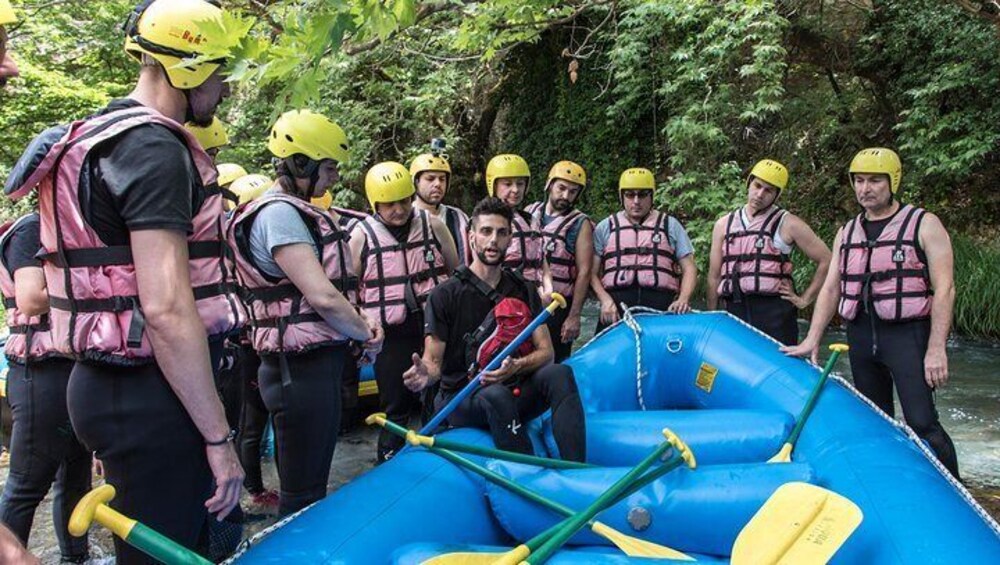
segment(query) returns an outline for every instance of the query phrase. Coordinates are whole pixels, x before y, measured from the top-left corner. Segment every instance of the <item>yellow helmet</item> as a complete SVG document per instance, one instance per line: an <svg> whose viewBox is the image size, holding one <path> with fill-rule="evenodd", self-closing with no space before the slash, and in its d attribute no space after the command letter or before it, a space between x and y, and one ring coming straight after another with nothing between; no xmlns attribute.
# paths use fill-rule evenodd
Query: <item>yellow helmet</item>
<svg viewBox="0 0 1000 565"><path fill-rule="evenodd" d="M0 26L17 22L17 18L12 6L8 0L0 0Z"/></svg>
<svg viewBox="0 0 1000 565"><path fill-rule="evenodd" d="M887 148L866 148L857 153L851 162L849 170L849 177L853 180L853 173L881 174L889 175L891 192L895 194L899 189L901 183L902 169L901 160L896 152Z"/></svg>
<svg viewBox="0 0 1000 565"><path fill-rule="evenodd" d="M323 115L307 110L294 110L285 113L279 117L272 128L267 147L276 158L284 159L296 154L302 154L315 161L327 159L343 162L349 158L349 149L346 135L341 127Z"/></svg>
<svg viewBox="0 0 1000 565"><path fill-rule="evenodd" d="M553 165L549 172L548 178L546 184L546 190L554 179L559 179L574 183L585 187L587 179L585 170L582 166L570 161L560 161Z"/></svg>
<svg viewBox="0 0 1000 565"><path fill-rule="evenodd" d="M428 153L419 155L411 162L409 170L413 182L416 183L417 177L420 173L429 171L444 172L450 176L452 172L449 162L442 157Z"/></svg>
<svg viewBox="0 0 1000 565"><path fill-rule="evenodd" d="M374 212L377 203L389 203L399 201L410 197L415 193L415 189L406 167L398 162L381 162L369 169L365 179L365 193Z"/></svg>
<svg viewBox="0 0 1000 565"><path fill-rule="evenodd" d="M240 165L232 163L225 163L217 165L218 177L217 182L220 187L226 187L231 184L236 180L248 174L248 172Z"/></svg>
<svg viewBox="0 0 1000 565"><path fill-rule="evenodd" d="M200 23L213 20L221 24L223 11L220 7L205 0L155 0L144 9L133 12L126 24L126 37L125 50L134 57L141 60L142 53L148 55L161 64L171 85L179 89L193 89L204 83L221 65L221 61L213 61L194 64L183 64L184 59L196 57L209 40L200 32Z"/></svg>
<svg viewBox="0 0 1000 565"><path fill-rule="evenodd" d="M250 174L242 177L233 182L230 188L239 198L239 205L242 205L259 197L272 187L273 182L268 176L257 174Z"/></svg>
<svg viewBox="0 0 1000 565"><path fill-rule="evenodd" d="M626 170L621 174L619 182L619 191L632 190L655 190L656 186L654 175L650 170L643 168L631 168Z"/></svg>
<svg viewBox="0 0 1000 565"><path fill-rule="evenodd" d="M311 204L323 210L329 210L333 202L333 196L329 191L325 191L322 196L318 197L311 198Z"/></svg>
<svg viewBox="0 0 1000 565"><path fill-rule="evenodd" d="M787 187L789 179L789 173L787 168L782 164L776 161L768 159L765 159L758 162L751 170L747 179L747 185L755 177L783 191Z"/></svg>
<svg viewBox="0 0 1000 565"><path fill-rule="evenodd" d="M486 186L489 196L494 196L495 188L495 181L501 178L528 178L530 183L530 170L527 161L518 155L510 154L502 154L493 157L489 162L486 169Z"/></svg>
<svg viewBox="0 0 1000 565"><path fill-rule="evenodd" d="M226 127L224 123L215 116L212 122L208 127L198 125L192 122L185 123L185 127L189 132L193 134L203 149L207 150L222 147L229 144L229 139Z"/></svg>

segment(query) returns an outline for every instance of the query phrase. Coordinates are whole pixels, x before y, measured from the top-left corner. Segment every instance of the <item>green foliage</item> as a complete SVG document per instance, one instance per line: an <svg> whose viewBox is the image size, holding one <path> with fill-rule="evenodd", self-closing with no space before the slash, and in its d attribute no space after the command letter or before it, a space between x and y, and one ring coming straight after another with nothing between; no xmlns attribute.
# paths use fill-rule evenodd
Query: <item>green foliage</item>
<svg viewBox="0 0 1000 565"><path fill-rule="evenodd" d="M956 331L969 336L995 339L1000 338L1000 249L994 244L985 244L960 236L953 238L955 266L956 297L954 311L954 326Z"/></svg>
<svg viewBox="0 0 1000 565"><path fill-rule="evenodd" d="M448 200L468 208L485 194L482 174L489 156L506 151L524 155L534 172L528 201L541 198L547 171L556 160L571 159L586 166L590 182L580 206L597 220L617 210L617 176L627 167L644 166L656 172L658 206L683 220L696 245L699 266L705 268L712 222L745 199L745 173L759 158L774 158L790 166L791 182L780 203L807 220L826 241L857 208L846 181L846 164L859 148L877 145L899 148L904 162L903 199L931 208L956 230L981 239L995 237L1000 220L1000 151L1000 104L995 95L1000 85L996 30L987 22L939 0L876 0L872 2L827 2L820 0L483 0L233 0L223 25L204 27L218 48L204 57L227 55L235 93L220 115L230 124L232 144L219 157L257 172L273 172L264 139L278 113L303 105L330 115L348 131L352 151L336 200L360 208L363 174L373 163L389 159L407 162L436 137L446 137L454 174ZM138 67L122 51L120 24L136 0L28 1L19 3L30 16L10 34L24 74L0 100L0 122L6 137L0 152L0 173L5 173L28 140L43 128L78 117L129 91ZM996 301L984 286L961 286L955 321L962 330L997 334L998 320L980 300ZM957 268L963 285L997 273L974 274L978 262L996 262L996 253L956 237ZM796 280L802 289L813 269L799 256ZM0 214L15 214L5 203Z"/></svg>

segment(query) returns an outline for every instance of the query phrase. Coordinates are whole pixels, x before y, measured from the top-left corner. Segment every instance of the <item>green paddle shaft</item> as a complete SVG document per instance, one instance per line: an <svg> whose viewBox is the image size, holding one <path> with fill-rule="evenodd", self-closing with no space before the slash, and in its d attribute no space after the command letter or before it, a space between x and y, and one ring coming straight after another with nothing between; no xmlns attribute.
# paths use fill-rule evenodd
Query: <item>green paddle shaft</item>
<svg viewBox="0 0 1000 565"><path fill-rule="evenodd" d="M136 523L130 533L124 541L155 559L168 565L212 565L212 562L205 559L196 553L180 545L152 529L140 523Z"/></svg>
<svg viewBox="0 0 1000 565"><path fill-rule="evenodd" d="M472 454L502 460L531 465L552 469L572 469L593 468L594 466L590 464L579 462L540 457L487 447L461 443L446 438L434 437L434 447L451 450L452 451Z"/></svg>
<svg viewBox="0 0 1000 565"><path fill-rule="evenodd" d="M790 444L794 446L807 420L817 401L826 379L832 370L843 349L831 347L832 353L827 362L803 409L798 418L795 426L786 443Z"/></svg>
<svg viewBox="0 0 1000 565"><path fill-rule="evenodd" d="M578 531L604 509L614 503L622 493L626 492L637 480L641 480L642 476L672 445L668 442L664 442L648 456L615 483L584 510L565 520L557 531L548 538L526 561L532 565L537 565L543 563L549 558ZM678 465L681 458L676 457Z"/></svg>

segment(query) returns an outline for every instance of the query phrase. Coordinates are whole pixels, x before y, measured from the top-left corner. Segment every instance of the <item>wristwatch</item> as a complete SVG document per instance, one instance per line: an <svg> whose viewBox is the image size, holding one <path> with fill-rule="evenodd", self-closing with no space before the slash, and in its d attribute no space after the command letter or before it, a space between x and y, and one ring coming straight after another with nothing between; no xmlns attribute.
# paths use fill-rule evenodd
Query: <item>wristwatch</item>
<svg viewBox="0 0 1000 565"><path fill-rule="evenodd" d="M227 435L221 440L217 441L207 441L205 442L207 446L219 446L223 445L227 443L234 442L238 434L238 429L231 429Z"/></svg>

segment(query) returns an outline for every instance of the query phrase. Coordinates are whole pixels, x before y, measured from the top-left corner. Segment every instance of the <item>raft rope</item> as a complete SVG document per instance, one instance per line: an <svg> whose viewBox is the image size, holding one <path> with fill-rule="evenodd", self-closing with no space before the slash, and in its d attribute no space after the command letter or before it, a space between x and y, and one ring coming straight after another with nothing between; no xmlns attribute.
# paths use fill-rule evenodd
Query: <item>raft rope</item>
<svg viewBox="0 0 1000 565"><path fill-rule="evenodd" d="M636 386L637 398L640 409L643 411L647 410L644 400L643 393L643 381L648 373L643 370L642 355L642 347L641 343L642 329L639 323L635 319L632 313L632 309L621 303L623 313L622 317L622 321L633 333L635 339L636 357Z"/></svg>
<svg viewBox="0 0 1000 565"><path fill-rule="evenodd" d="M834 373L829 376L837 382L886 421L903 431L920 450L941 475L991 528L996 536L1000 539L1000 525L980 504L972 495L939 461L933 452L906 423L890 417L856 389L853 384ZM661 315L667 312L640 306L629 308L623 308L623 318L597 334L582 346L578 352L589 346L599 337L622 322L631 329L636 338L637 380L637 397L642 410L646 410L642 394L642 380L646 374L642 371L641 338L642 328L636 317L646 315ZM241 543L232 555L220 565L231 565L264 537L283 526L313 505L303 509L284 518ZM745 327L777 345L782 345L777 340L742 320L726 312L707 312L692 310L696 314L728 316ZM822 369L807 359L805 361L817 369Z"/></svg>
<svg viewBox="0 0 1000 565"><path fill-rule="evenodd" d="M875 413L894 426L904 432L920 450L928 461L936 468L939 473L991 528L996 536L1000 539L1000 525L981 505L962 483L956 479L951 474L938 459L936 455L922 439L903 421L898 420L888 415L855 388L853 384L841 376L834 373L829 376L839 383L859 400L872 409ZM724 315L729 316L744 326L779 346L783 345L777 340L738 318L726 312L702 312L706 314ZM823 370L808 359L803 359L819 371Z"/></svg>

